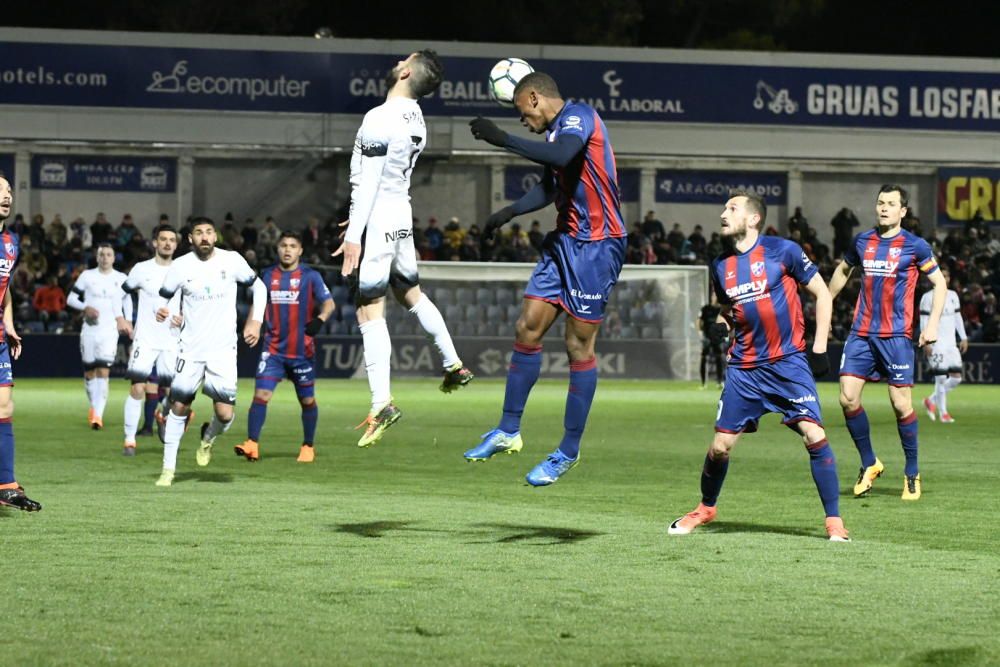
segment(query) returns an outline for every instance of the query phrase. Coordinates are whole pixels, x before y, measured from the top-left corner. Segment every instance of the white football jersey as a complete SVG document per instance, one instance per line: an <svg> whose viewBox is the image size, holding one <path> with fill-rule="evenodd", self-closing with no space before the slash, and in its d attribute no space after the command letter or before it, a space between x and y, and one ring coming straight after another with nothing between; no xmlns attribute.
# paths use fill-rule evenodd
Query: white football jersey
<svg viewBox="0 0 1000 667"><path fill-rule="evenodd" d="M133 339L135 343L156 350L165 350L176 349L180 329L172 325L169 318L161 323L156 320L156 313L159 302L159 292L170 266L158 264L154 258L135 264L129 273L123 286L124 291L130 294L138 292L138 306ZM180 295L176 294L169 300L168 307L173 315L180 312Z"/></svg>
<svg viewBox="0 0 1000 667"><path fill-rule="evenodd" d="M97 267L82 272L71 289L83 307L94 307L100 313L95 324L88 323L85 318L80 333L97 333L118 336L116 318L124 316L123 301L131 298L123 293L122 286L126 278L125 274L113 269L107 273L102 273Z"/></svg>
<svg viewBox="0 0 1000 667"><path fill-rule="evenodd" d="M181 308L184 318L180 333L178 354L186 360L197 361L209 361L236 354L237 340L237 313L236 306L238 284L251 285L256 279L256 273L239 253L217 248L209 259L201 260L193 251L173 261L165 277L160 293L160 304L180 291Z"/></svg>
<svg viewBox="0 0 1000 667"><path fill-rule="evenodd" d="M367 113L357 134L352 156L350 181L352 188L350 220L345 240L359 244L366 227L378 224L382 218L372 212L381 205L391 205L396 209L402 204L408 206L410 179L416 161L426 144L426 129L422 112L416 100L402 97L393 97ZM412 226L411 216L404 215L406 226ZM396 215L391 223L398 226L400 216ZM387 231L379 229L376 233Z"/></svg>
<svg viewBox="0 0 1000 667"><path fill-rule="evenodd" d="M953 290L948 290L938 329L938 344L942 346L957 347L957 341L967 339L961 309L961 304L958 294ZM927 325L932 306L933 296L933 289L923 295L919 303L921 332Z"/></svg>

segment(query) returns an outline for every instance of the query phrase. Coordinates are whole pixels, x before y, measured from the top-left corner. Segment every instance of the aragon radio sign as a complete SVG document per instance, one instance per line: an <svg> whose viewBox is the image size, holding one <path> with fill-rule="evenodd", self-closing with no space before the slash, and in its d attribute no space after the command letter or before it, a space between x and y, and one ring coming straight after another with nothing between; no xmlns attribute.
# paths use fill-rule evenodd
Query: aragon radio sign
<svg viewBox="0 0 1000 667"><path fill-rule="evenodd" d="M35 155L32 159L32 187L40 189L126 191L132 192L171 193L176 191L176 160L152 158L64 155Z"/></svg>

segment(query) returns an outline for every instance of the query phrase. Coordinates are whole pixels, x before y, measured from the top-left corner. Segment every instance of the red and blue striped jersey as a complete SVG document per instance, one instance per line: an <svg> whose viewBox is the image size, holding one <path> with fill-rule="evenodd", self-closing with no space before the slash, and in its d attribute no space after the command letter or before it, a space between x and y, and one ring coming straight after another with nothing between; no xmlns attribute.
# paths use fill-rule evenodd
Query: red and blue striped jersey
<svg viewBox="0 0 1000 667"><path fill-rule="evenodd" d="M615 158L606 127L594 108L584 103L567 101L551 125L545 139L551 142L561 135L571 134L583 140L584 148L564 167L550 167L555 183L555 204L558 212L556 225L558 230L580 240L591 241L627 236L620 208L620 201Z"/></svg>
<svg viewBox="0 0 1000 667"><path fill-rule="evenodd" d="M268 291L268 303L265 315L265 332L263 340L263 350L270 354L291 357L312 357L315 351L313 339L305 334L305 325L318 312L322 303L332 298L320 273L302 263L293 271L283 271L277 264L262 270L261 278Z"/></svg>
<svg viewBox="0 0 1000 667"><path fill-rule="evenodd" d="M901 336L912 337L916 286L920 272L929 274L937 270L938 266L932 250L925 240L905 230L890 238L881 238L876 228L857 234L851 246L844 254L844 261L851 266L860 266L862 270L862 282L855 310L852 333L859 336L884 338Z"/></svg>
<svg viewBox="0 0 1000 667"><path fill-rule="evenodd" d="M817 273L817 269L796 242L773 236L761 236L747 252L739 253L734 250L724 253L713 261L711 275L714 288L721 304L730 306L735 335L729 351L729 364L743 369L760 366L805 350L803 313L797 285L808 283Z"/></svg>
<svg viewBox="0 0 1000 667"><path fill-rule="evenodd" d="M14 267L18 259L20 250L18 235L4 228L0 235L0 242L2 242L2 249L0 249L0 304L2 304L10 285L11 278L13 274ZM5 340L6 333L1 317L0 320L0 342Z"/></svg>

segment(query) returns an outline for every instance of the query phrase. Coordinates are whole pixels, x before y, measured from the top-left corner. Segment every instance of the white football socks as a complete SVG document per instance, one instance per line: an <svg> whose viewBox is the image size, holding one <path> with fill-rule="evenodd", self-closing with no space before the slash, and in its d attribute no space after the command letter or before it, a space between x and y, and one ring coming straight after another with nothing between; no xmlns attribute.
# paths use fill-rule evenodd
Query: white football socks
<svg viewBox="0 0 1000 667"><path fill-rule="evenodd" d="M390 383L391 342L385 318L381 318L360 324L359 328L362 334L363 340L365 362L371 394L371 401L372 409L380 408L391 400Z"/></svg>
<svg viewBox="0 0 1000 667"><path fill-rule="evenodd" d="M109 378L96 377L91 381L93 396L93 408L97 418L103 419L103 413L105 409L108 398L109 388Z"/></svg>
<svg viewBox="0 0 1000 667"><path fill-rule="evenodd" d="M136 399L129 395L126 398L124 406L124 431L125 441L131 443L135 442L136 435L138 428L139 420L143 410L144 401L141 399Z"/></svg>
<svg viewBox="0 0 1000 667"><path fill-rule="evenodd" d="M164 436L164 444L163 469L175 470L180 441L184 431L186 417L177 416L172 409L168 414L166 420Z"/></svg>
<svg viewBox="0 0 1000 667"><path fill-rule="evenodd" d="M438 308L425 294L421 294L421 299L408 311L416 316L421 326L437 348L441 355L444 368L447 369L459 363L461 363L446 324Z"/></svg>
<svg viewBox="0 0 1000 667"><path fill-rule="evenodd" d="M214 442L215 438L219 435L228 431L234 420L235 416L227 422L222 422L214 412L212 418L205 432L204 441L211 443Z"/></svg>

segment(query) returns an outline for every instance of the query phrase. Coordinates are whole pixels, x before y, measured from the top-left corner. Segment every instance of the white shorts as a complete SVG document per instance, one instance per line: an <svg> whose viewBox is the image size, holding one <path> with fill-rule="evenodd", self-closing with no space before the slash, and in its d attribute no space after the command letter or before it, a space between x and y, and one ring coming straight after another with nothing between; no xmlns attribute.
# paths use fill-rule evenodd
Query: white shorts
<svg viewBox="0 0 1000 667"><path fill-rule="evenodd" d="M193 361L178 357L171 386L170 401L191 405L199 389L202 388L204 394L215 402L235 404L237 385L237 360L235 354L230 357L205 361Z"/></svg>
<svg viewBox="0 0 1000 667"><path fill-rule="evenodd" d="M951 372L961 372L963 367L961 354L957 346L953 345L943 345L939 342L934 345L932 349L932 353L929 359L929 366L933 374L937 375L941 375Z"/></svg>
<svg viewBox="0 0 1000 667"><path fill-rule="evenodd" d="M150 377L155 366L158 386L169 386L174 376L177 362L177 348L163 349L155 348L137 341L133 342L127 370L126 377L134 383L146 382Z"/></svg>
<svg viewBox="0 0 1000 667"><path fill-rule="evenodd" d="M110 368L115 360L118 344L119 335L116 329L110 332L88 327L82 330L80 337L80 344L81 356L84 367L88 370L95 368Z"/></svg>
<svg viewBox="0 0 1000 667"><path fill-rule="evenodd" d="M371 216L375 224L370 224L365 237L359 272L358 290L363 303L384 296L389 286L407 288L418 285L417 259L412 237L412 223L411 210L408 204L404 206L392 206L376 207Z"/></svg>

